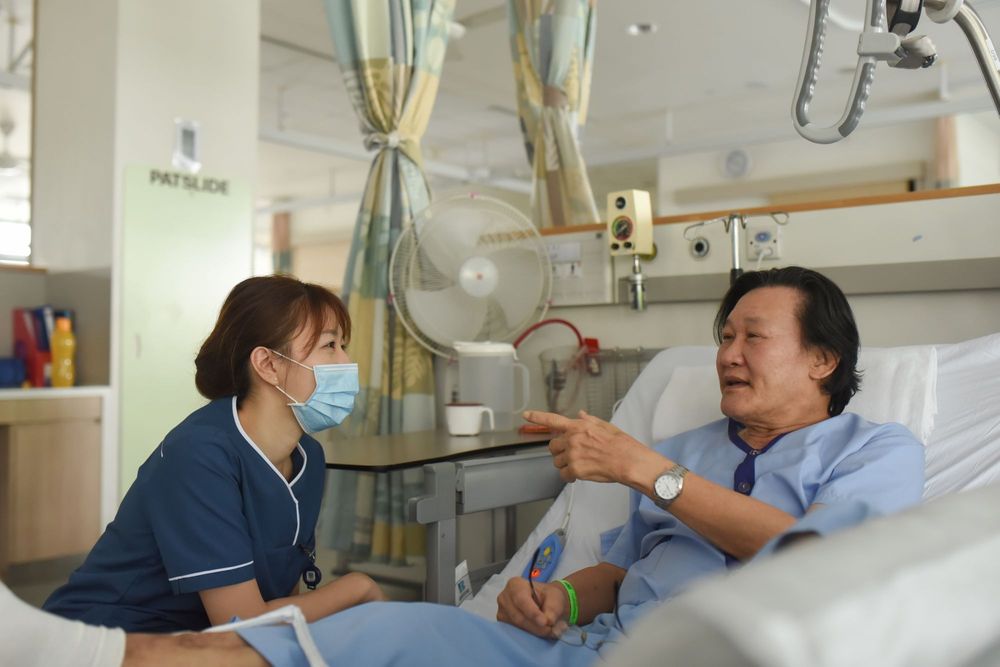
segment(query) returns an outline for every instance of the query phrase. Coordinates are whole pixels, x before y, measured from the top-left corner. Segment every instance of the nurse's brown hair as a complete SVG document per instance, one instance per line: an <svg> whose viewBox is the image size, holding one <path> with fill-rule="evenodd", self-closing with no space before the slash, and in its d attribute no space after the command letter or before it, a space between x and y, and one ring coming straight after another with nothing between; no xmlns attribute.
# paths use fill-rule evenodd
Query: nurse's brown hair
<svg viewBox="0 0 1000 667"><path fill-rule="evenodd" d="M235 286L224 302L214 329L202 345L196 358L196 388L208 400L236 395L238 404L248 394L251 386L250 353L259 345L291 356L289 347L293 338L306 327L310 328L309 349L315 344L321 334L326 316L331 310L339 328L345 345L351 338L351 324L347 309L337 296L322 286L303 282L288 276L275 275L249 278Z"/></svg>

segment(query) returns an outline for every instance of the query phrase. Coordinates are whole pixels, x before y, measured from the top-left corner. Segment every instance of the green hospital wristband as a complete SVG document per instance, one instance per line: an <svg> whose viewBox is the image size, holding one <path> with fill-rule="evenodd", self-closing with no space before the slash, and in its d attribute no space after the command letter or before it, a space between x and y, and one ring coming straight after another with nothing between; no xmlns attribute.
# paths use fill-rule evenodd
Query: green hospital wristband
<svg viewBox="0 0 1000 667"><path fill-rule="evenodd" d="M564 579L560 579L556 581L563 586L567 593L569 601L570 607L568 622L571 626L576 625L578 619L579 609L577 595L575 589L571 583Z"/></svg>

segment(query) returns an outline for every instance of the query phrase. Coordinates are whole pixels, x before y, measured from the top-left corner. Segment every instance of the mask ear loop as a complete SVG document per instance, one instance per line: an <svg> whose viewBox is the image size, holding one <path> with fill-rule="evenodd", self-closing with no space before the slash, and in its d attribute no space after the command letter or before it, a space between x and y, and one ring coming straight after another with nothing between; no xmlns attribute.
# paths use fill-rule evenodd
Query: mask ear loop
<svg viewBox="0 0 1000 667"><path fill-rule="evenodd" d="M295 399L285 391L281 387L277 385L272 385L287 398L292 402L287 404L289 407L299 405L304 405Z"/></svg>
<svg viewBox="0 0 1000 667"><path fill-rule="evenodd" d="M272 385L287 398L292 402L287 404L289 407L299 405L303 405L303 403L295 399L278 385ZM313 369L275 350L268 348L270 352L291 362L299 365L308 370L313 370Z"/></svg>

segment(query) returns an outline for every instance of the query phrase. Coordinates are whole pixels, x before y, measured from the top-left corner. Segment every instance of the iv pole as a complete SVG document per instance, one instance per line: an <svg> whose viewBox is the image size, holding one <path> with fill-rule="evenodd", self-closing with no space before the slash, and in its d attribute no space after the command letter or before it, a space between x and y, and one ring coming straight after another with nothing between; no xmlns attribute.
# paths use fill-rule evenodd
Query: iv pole
<svg viewBox="0 0 1000 667"><path fill-rule="evenodd" d="M731 287L742 274L743 270L741 266L741 258L742 232L746 229L747 220L746 216L739 214L730 214L727 218L723 219L724 229L730 235L731 245L731 258L730 285Z"/></svg>

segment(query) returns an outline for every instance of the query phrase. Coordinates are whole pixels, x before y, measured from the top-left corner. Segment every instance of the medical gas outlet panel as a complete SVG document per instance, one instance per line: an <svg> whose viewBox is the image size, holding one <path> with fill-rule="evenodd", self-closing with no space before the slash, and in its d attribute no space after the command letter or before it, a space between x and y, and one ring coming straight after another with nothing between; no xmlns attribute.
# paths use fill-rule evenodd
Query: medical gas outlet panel
<svg viewBox="0 0 1000 667"><path fill-rule="evenodd" d="M628 190L609 193L607 199L608 241L611 256L634 255L652 255L654 251L651 201L648 191Z"/></svg>
<svg viewBox="0 0 1000 667"><path fill-rule="evenodd" d="M776 260L782 257L782 241L780 225L769 219L761 220L753 220L747 223L745 235L746 243L746 256L748 260Z"/></svg>

